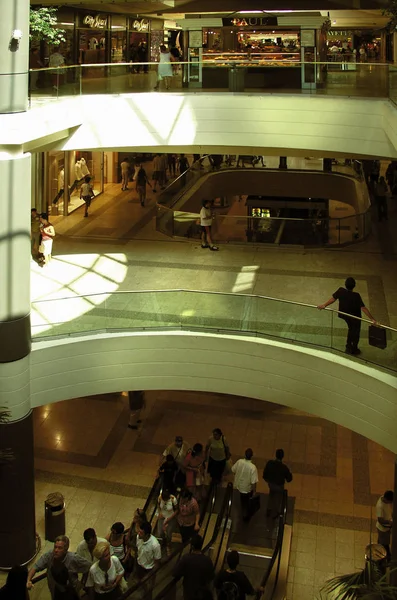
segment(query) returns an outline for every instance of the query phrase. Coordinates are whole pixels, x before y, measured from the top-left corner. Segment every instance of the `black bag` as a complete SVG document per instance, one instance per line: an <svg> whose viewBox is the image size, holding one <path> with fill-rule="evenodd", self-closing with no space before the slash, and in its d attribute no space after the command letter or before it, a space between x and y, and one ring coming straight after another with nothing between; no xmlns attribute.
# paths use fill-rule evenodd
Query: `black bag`
<svg viewBox="0 0 397 600"><path fill-rule="evenodd" d="M369 343L370 345L384 350L387 346L386 334L386 330L380 327L374 325L370 325L368 329Z"/></svg>
<svg viewBox="0 0 397 600"><path fill-rule="evenodd" d="M252 516L257 512L259 511L261 505L260 496L258 493L250 498L249 505L249 512L250 516Z"/></svg>

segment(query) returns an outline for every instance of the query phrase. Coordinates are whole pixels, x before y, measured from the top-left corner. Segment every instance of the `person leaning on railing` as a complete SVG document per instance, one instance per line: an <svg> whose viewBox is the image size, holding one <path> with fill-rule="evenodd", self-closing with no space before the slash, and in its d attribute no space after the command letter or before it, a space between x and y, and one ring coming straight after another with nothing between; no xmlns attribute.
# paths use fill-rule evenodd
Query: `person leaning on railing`
<svg viewBox="0 0 397 600"><path fill-rule="evenodd" d="M338 314L339 318L344 319L348 327L345 353L355 355L361 354L361 350L359 350L358 345L360 337L361 322L360 319L363 311L375 326L376 321L369 311L365 306L360 294L353 291L356 285L356 280L352 277L348 277L345 281L345 288L340 287L332 296L329 300L322 304L317 306L320 311L339 299L339 309L342 313L346 313L358 318L351 318L343 314Z"/></svg>

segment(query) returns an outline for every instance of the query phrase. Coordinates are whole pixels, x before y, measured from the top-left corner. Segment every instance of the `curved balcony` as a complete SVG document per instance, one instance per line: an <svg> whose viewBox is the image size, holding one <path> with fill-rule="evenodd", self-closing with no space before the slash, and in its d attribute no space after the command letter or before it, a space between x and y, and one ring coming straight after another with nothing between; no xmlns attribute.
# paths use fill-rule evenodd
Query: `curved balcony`
<svg viewBox="0 0 397 600"><path fill-rule="evenodd" d="M32 304L33 351L31 373L32 407L60 400L123 389L186 389L242 395L282 404L334 421L382 444L393 452L397 451L395 420L397 416L397 330L386 326L388 344L385 350L372 347L367 342L367 321L362 320L361 345L362 354L357 358L343 354L347 327L333 310L317 311L316 306L260 296L180 290L120 292L38 301Z"/></svg>

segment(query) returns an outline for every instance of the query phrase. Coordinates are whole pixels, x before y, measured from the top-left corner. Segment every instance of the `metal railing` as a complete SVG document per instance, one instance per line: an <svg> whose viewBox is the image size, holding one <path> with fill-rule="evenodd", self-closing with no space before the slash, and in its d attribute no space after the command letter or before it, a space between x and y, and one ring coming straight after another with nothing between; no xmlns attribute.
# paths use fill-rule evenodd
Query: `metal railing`
<svg viewBox="0 0 397 600"><path fill-rule="evenodd" d="M395 66L388 63L317 61L299 61L287 56L281 60L267 60L251 58L209 58L194 64L194 69L203 73L202 89L214 91L240 91L282 93L297 93L303 86L303 92L311 94L334 94L340 97L366 97L389 98L394 102L397 98L397 75ZM67 96L93 94L144 92L153 91L157 80L158 62L145 62L139 63L123 62L68 65L30 70L30 97L49 95L57 98ZM182 61L172 63L174 74L170 77L171 89L176 90L189 87L189 73L192 63ZM276 78L272 83L272 72L278 68L285 76ZM201 88L194 87L195 93ZM240 73L240 77L236 76L236 71Z"/></svg>
<svg viewBox="0 0 397 600"><path fill-rule="evenodd" d="M264 337L281 341L329 350L344 351L347 325L338 316L359 320L364 328L372 323L368 320L328 308L320 312L315 305L283 299L251 294L177 289L170 290L121 291L54 298L32 302L31 318L34 341L54 337L69 337L101 332L183 330L251 335ZM387 333L387 348L383 350L369 345L363 334L361 341L363 352L360 359L387 369L397 371L397 330L387 325L378 323ZM120 311L119 297L123 297L123 306Z"/></svg>

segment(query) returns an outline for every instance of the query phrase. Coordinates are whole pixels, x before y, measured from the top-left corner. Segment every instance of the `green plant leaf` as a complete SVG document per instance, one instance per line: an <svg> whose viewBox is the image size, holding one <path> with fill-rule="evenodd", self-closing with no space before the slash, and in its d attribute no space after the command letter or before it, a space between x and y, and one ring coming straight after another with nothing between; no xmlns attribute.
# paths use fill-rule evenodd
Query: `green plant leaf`
<svg viewBox="0 0 397 600"><path fill-rule="evenodd" d="M65 31L56 27L57 23L57 9L53 7L34 8L36 9L31 8L30 13L30 38L31 42L39 42L44 41L53 46L57 46L66 40Z"/></svg>

